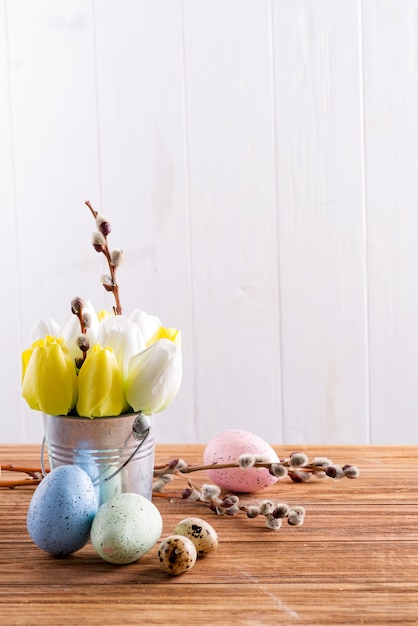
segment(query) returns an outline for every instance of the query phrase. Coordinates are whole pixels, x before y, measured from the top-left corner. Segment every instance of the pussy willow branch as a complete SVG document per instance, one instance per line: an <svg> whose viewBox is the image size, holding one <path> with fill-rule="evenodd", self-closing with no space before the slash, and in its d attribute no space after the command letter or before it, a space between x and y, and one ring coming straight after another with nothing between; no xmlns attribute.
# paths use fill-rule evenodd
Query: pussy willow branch
<svg viewBox="0 0 418 626"><path fill-rule="evenodd" d="M201 471L216 469L230 469L240 467L236 462L232 462L228 463L216 463L208 465L189 465L181 469L181 473L184 474ZM167 474L175 474L177 473L176 469L172 469L169 463L163 466L156 466L154 469L154 476L157 476ZM323 470L323 466L319 466L314 464L307 464L309 465L292 468L299 471L302 470L306 472L312 473L316 471ZM257 462L251 467L269 469L273 462ZM285 467L291 467L291 464L287 461L281 461L276 463L282 465Z"/></svg>
<svg viewBox="0 0 418 626"><path fill-rule="evenodd" d="M0 480L0 487L7 488L12 488L22 486L35 486L39 484L43 478L42 474L42 470L39 468L29 468L17 466L9 464L10 465L1 465L1 471L15 472L24 473L28 475L29 477L25 479L11 480L8 479L4 480Z"/></svg>
<svg viewBox="0 0 418 626"><path fill-rule="evenodd" d="M107 234L102 233L105 239L105 245L102 246L102 251L106 258L108 264L110 275L112 281L112 285L110 289L114 296L115 302L115 306L113 307L115 315L122 315L122 308L120 300L119 291L119 287L117 283L116 276L116 267L112 264L111 259L107 238ZM95 220L98 214L98 213L92 206L89 200L85 202L85 203L90 210Z"/></svg>
<svg viewBox="0 0 418 626"><path fill-rule="evenodd" d="M324 474L332 478L342 477L344 475L336 470L338 466L329 461L326 465L313 462L302 465L294 465L291 459L285 459L274 462L257 461L251 467L271 470L272 466L277 465L283 466L287 471L287 475L291 478L297 478L299 472L313 475ZM217 469L228 469L240 467L239 462L231 462L227 463L216 463L208 465L188 465L180 468L181 474L187 474L193 472ZM173 460L166 464L154 467L154 477L162 476L168 474L179 475L179 467L175 464L180 460ZM353 471L343 474L350 478L356 478L359 474L358 469L354 466L346 464L343 469L349 468Z"/></svg>
<svg viewBox="0 0 418 626"><path fill-rule="evenodd" d="M331 460L325 459L329 463L325 465L312 462L299 466L292 465L292 456L288 459L280 460L276 463L258 461L251 467L260 468L271 469L272 465L278 464L286 468L288 477L298 482L298 476L300 479L300 474L325 475L331 478L341 478L345 476L349 478L357 478L359 471L355 466L349 465L344 466L344 472L338 472L339 466L332 464ZM186 475L195 472L218 469L222 469L239 468L239 462L222 463L222 464L215 463L206 465L188 465L180 459L173 459L167 463L160 465L155 465L153 475L157 478L169 475L183 477L186 481L190 481ZM6 487L11 488L19 486L31 486L39 484L42 479L42 470L39 468L17 466L11 464L0 466L2 471L25 473L30 477L24 480L0 480L0 487Z"/></svg>

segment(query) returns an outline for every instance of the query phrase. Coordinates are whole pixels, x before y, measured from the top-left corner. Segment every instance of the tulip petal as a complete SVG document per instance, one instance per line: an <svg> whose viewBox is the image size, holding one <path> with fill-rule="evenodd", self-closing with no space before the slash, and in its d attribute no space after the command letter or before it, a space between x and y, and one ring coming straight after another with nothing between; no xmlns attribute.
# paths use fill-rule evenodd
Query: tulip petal
<svg viewBox="0 0 418 626"><path fill-rule="evenodd" d="M147 342L154 334L161 325L160 319L156 316L150 315L139 309L134 309L129 316L129 319L138 326L142 337L145 348Z"/></svg>
<svg viewBox="0 0 418 626"><path fill-rule="evenodd" d="M89 349L88 355L79 372L78 379L78 399L76 408L79 415L92 418L119 415L129 408L125 398L123 386L122 375L114 354L110 348L103 348L99 343Z"/></svg>
<svg viewBox="0 0 418 626"><path fill-rule="evenodd" d="M46 319L48 320L41 320L36 323L32 329L32 338L33 342L42 339L46 336L61 336L61 333L59 331L59 325L56 321L51 318Z"/></svg>
<svg viewBox="0 0 418 626"><path fill-rule="evenodd" d="M108 347L112 348L123 376L125 378L127 374L128 363L132 356L145 349L145 345L139 327L126 317L112 315L103 319L100 323L98 338L98 343L103 347Z"/></svg>
<svg viewBox="0 0 418 626"><path fill-rule="evenodd" d="M160 326L156 331L152 337L147 341L147 347L151 346L154 343L161 339L168 339L172 341L181 348L181 331L174 328L167 328Z"/></svg>

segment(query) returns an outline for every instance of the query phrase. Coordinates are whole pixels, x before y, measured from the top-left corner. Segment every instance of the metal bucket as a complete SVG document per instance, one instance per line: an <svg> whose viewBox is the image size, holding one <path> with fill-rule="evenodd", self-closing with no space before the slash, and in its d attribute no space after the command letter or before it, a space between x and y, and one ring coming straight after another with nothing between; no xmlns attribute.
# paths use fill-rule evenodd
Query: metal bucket
<svg viewBox="0 0 418 626"><path fill-rule="evenodd" d="M44 447L47 447L50 469L63 465L77 465L88 473L95 487L99 506L115 495L127 492L139 494L151 500L154 464L155 443L149 419L140 413L138 414L128 414L112 417L102 417L93 419L73 416L55 416L43 414L44 430L45 435L41 455L41 462L43 470Z"/></svg>

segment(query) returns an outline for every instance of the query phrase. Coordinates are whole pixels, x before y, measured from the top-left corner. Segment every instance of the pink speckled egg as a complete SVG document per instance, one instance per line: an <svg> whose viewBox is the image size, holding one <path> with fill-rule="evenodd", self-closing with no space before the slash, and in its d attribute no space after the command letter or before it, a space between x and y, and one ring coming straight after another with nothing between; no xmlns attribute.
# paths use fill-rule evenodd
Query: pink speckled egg
<svg viewBox="0 0 418 626"><path fill-rule="evenodd" d="M235 462L241 454L247 453L266 456L268 461L275 462L279 461L278 456L271 446L258 436L244 430L225 430L214 437L207 445L204 452L204 465L229 463ZM278 479L269 473L267 468L254 468L242 469L238 467L215 470L207 470L208 478L220 487L228 491L247 493L257 492L275 483Z"/></svg>

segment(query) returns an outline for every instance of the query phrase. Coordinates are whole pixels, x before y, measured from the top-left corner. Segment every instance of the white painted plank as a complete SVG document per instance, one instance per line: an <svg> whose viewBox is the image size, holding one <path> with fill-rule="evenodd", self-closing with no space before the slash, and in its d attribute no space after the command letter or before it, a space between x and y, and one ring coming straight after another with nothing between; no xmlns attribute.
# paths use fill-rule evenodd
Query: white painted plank
<svg viewBox="0 0 418 626"><path fill-rule="evenodd" d="M280 347L279 334L276 201L274 175L274 129L272 109L270 26L269 3L256 0L222 2L185 0L184 15L187 121L191 219L193 290L195 329L195 367L198 440L207 441L219 431L229 428L240 428L253 431L271 441L281 441Z"/></svg>
<svg viewBox="0 0 418 626"><path fill-rule="evenodd" d="M20 398L20 354L17 348L20 339L19 314L19 292L18 273L19 251L16 230L16 211L14 193L14 177L9 79L7 29L7 13L5 0L0 0L0 228L2 235L2 263L0 344L2 348L2 360L0 389L2 400L2 413L0 421L0 441L9 443L23 438L23 414Z"/></svg>
<svg viewBox="0 0 418 626"><path fill-rule="evenodd" d="M330 0L273 2L274 66L277 128L278 180L283 361L284 437L286 442L368 443L368 395L366 277L366 262L363 233L364 228L362 186L362 143L359 42L357 4L349 0L337 2Z"/></svg>
<svg viewBox="0 0 418 626"><path fill-rule="evenodd" d="M363 3L366 147L367 195L370 266L370 318L372 442L376 444L385 443L418 443L418 422L417 417L418 395L418 336L417 329L418 307L418 248L417 244L418 222L418 152L418 1L401 2L380 0Z"/></svg>
<svg viewBox="0 0 418 626"><path fill-rule="evenodd" d="M103 0L95 5L103 208L106 213L114 216L114 242L125 250L126 260L119 273L123 302L126 313L137 307L159 316L164 325L180 328L182 332L184 372L181 390L172 405L154 418L157 441L190 442L195 441L193 337L193 323L190 288L190 268L185 146L182 70L182 37L179 2L139 2Z"/></svg>
<svg viewBox="0 0 418 626"><path fill-rule="evenodd" d="M19 279L22 344L16 340L16 347L26 348L31 342L30 331L37 319L51 317L63 322L69 312L71 299L78 294L94 297L95 291L91 286L97 275L96 258L91 255L90 239L92 220L83 204L85 197L98 195L97 138L93 36L91 5L79 0L61 3L50 0L15 0L8 3L8 32L10 44L10 75L16 184L17 233L19 250ZM25 407L26 421L25 440L40 441L42 436L41 415ZM101 294L102 287L98 284L96 291Z"/></svg>

